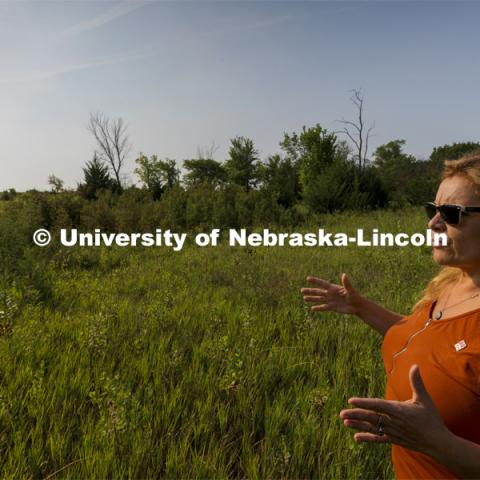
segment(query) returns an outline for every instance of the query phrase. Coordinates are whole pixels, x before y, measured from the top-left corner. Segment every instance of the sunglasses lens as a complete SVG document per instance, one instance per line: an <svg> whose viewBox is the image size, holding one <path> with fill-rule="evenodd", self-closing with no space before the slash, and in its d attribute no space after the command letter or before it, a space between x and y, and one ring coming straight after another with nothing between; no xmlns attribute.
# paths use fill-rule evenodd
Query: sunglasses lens
<svg viewBox="0 0 480 480"><path fill-rule="evenodd" d="M445 221L446 223L453 224L457 224L459 221L459 214L460 212L458 208L454 206L440 206L439 209L441 216Z"/></svg>
<svg viewBox="0 0 480 480"><path fill-rule="evenodd" d="M437 206L433 203L426 203L425 207L428 218L431 219L436 215L437 211L439 212L441 217L446 223L451 224L458 224L460 216L460 209L453 205L443 205Z"/></svg>
<svg viewBox="0 0 480 480"><path fill-rule="evenodd" d="M425 204L425 208L428 218L431 219L435 216L437 209L436 211L436 206L430 203L426 203L428 204Z"/></svg>

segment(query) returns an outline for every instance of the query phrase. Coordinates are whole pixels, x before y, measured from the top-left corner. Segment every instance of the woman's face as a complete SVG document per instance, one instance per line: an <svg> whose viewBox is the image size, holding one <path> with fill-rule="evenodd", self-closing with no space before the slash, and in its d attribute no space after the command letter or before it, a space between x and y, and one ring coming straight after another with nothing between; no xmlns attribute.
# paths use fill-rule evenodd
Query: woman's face
<svg viewBox="0 0 480 480"><path fill-rule="evenodd" d="M435 232L445 232L449 243L445 246L433 247L433 258L438 264L452 266L475 271L480 271L480 213L474 213L462 214L460 222L455 225L449 225L443 220L438 212L429 222L427 226ZM480 197L476 194L474 185L467 179L461 176L455 176L442 181L437 192L435 202L438 206L445 203L469 206L480 206Z"/></svg>

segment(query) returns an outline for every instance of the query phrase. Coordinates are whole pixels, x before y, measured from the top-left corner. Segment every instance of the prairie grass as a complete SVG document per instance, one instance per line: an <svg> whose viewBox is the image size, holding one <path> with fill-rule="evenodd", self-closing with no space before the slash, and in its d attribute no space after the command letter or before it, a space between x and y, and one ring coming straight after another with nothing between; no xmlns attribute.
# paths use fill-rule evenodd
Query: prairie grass
<svg viewBox="0 0 480 480"><path fill-rule="evenodd" d="M61 250L46 266L40 281L49 283L43 296L28 295L13 284L3 287L1 299L2 325L10 325L0 339L0 470L2 478L353 478L391 478L390 450L388 445L356 444L337 416L350 396L383 396L385 378L380 353L381 337L356 318L333 313L311 314L299 292L308 274L339 282L340 273L348 272L353 285L368 297L397 312L407 314L436 268L427 247L358 248L229 247L224 244L211 249L188 245L178 253L165 248L74 248ZM333 231L352 231L357 228L412 232L424 230L423 214L418 208L400 211L325 216L322 224L301 230L314 231L320 227Z"/></svg>

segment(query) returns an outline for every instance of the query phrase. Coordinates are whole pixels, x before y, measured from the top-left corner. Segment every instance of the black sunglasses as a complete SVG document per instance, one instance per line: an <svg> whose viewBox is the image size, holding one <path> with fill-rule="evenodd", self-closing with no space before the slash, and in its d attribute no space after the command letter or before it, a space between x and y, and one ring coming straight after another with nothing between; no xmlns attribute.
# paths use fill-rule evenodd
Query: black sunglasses
<svg viewBox="0 0 480 480"><path fill-rule="evenodd" d="M460 223L462 214L464 215L468 215L467 211L468 212L480 212L480 206L467 206L452 204L447 204L437 205L433 202L429 202L424 204L428 218L431 219L436 215L437 211L439 212L442 219L448 224L454 225Z"/></svg>

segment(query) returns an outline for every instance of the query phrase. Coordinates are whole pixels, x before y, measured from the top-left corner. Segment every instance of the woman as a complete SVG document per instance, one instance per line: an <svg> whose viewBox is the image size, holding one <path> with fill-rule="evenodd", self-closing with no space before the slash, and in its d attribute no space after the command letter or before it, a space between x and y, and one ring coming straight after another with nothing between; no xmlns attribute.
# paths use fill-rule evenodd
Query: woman
<svg viewBox="0 0 480 480"><path fill-rule="evenodd" d="M356 315L383 336L382 353L387 379L385 399L350 398L348 402L353 408L342 410L340 416L346 426L360 431L353 436L357 442L391 443L393 467L397 478L480 478L480 153L473 153L454 161L446 161L435 202L425 205L430 219L427 226L435 232L445 233L448 239L446 247L433 247L433 259L443 267L438 275L431 280L409 316L403 316L385 309L361 296L351 285L346 274L342 275L340 286L315 277L308 277L307 281L316 288L301 288L305 301L313 303L312 311L331 311Z"/></svg>

